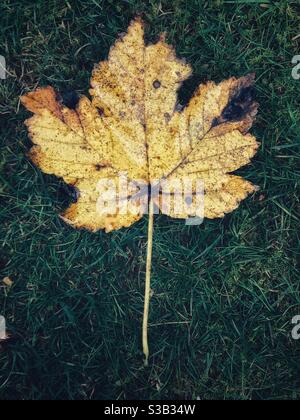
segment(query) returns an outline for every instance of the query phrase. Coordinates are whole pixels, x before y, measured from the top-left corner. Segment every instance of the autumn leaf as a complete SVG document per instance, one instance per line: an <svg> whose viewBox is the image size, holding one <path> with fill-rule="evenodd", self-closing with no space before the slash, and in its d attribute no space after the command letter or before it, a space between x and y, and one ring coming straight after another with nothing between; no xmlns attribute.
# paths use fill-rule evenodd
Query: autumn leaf
<svg viewBox="0 0 300 420"><path fill-rule="evenodd" d="M251 87L254 77L250 75L239 79L232 78L219 84L209 82L199 87L187 107L182 112L176 111L177 91L183 81L191 75L191 67L183 61L176 59L174 51L162 38L157 44L145 46L142 21L138 18L130 26L127 35L118 40L110 52L109 59L94 69L90 93L93 99L81 98L75 110L63 106L54 90L50 87L40 89L21 98L24 105L36 115L26 122L32 140L35 145L31 150L30 157L44 172L57 175L79 190L79 200L64 213L63 218L75 227L84 227L91 230L105 229L109 231L130 225L143 216L143 205L139 207L140 214L116 214L110 217L99 215L95 203L98 197L97 184L100 178L117 178L121 172L126 174L129 180L143 180L148 183L161 179L201 178L205 185L205 218L221 217L235 209L241 200L256 189L253 185L239 177L229 174L250 161L258 146L254 137L246 133L251 127L258 106L251 99ZM180 217L196 216L196 214L181 214ZM158 196L155 201L160 205Z"/></svg>
<svg viewBox="0 0 300 420"><path fill-rule="evenodd" d="M161 185L168 181L173 187L187 178L192 181L192 201L197 199L196 181L202 179L204 186L204 217L211 219L221 217L237 208L240 202L257 189L251 183L231 173L250 162L258 147L256 139L248 133L257 112L257 105L252 98L254 75L238 78L233 77L218 84L210 81L199 86L187 106L182 111L177 108L177 92L184 80L191 76L191 66L176 57L174 49L166 43L164 34L156 44L145 45L143 22L138 18L131 23L127 34L116 41L109 54L108 60L100 63L93 71L90 93L92 100L82 95L75 109L66 107L52 87L41 88L22 97L22 101L26 108L36 114L25 122L34 145L29 154L31 160L45 172L63 178L65 182L76 187L79 192L78 201L70 206L62 216L66 222L77 228L83 227L93 231L103 229L107 232L129 226L138 220L149 210L150 214L147 273L149 281L150 274L154 208L158 207L164 213L172 217L184 218L202 216L203 210L194 205L175 213L175 203L180 193L175 187L167 193L171 206L164 206ZM131 190L124 192L121 187L110 194L109 199L120 198L114 212L101 214L96 204L99 197L99 181L108 179L116 181L125 176L130 184ZM149 184L154 191L148 204ZM125 202L131 211L121 211ZM149 282L146 283L146 298L150 291ZM140 181L147 187L141 190ZM145 319L149 315L145 308Z"/></svg>

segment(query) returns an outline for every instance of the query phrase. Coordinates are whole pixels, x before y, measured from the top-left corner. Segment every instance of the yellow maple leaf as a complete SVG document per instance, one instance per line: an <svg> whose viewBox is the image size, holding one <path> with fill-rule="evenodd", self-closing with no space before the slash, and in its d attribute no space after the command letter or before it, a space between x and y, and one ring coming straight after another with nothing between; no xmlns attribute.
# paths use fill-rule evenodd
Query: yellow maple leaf
<svg viewBox="0 0 300 420"><path fill-rule="evenodd" d="M166 43L163 34L157 44L145 45L143 22L138 18L130 24L127 34L116 41L109 54L108 60L100 63L93 71L90 93L92 100L82 96L74 110L63 105L53 88L49 87L39 89L22 97L23 104L35 114L26 123L34 145L30 152L30 158L45 172L63 178L66 183L74 185L79 190L79 199L63 215L63 219L75 227L84 227L93 231L104 229L108 232L130 225L141 218L148 210L150 214L144 328L147 324L150 288L150 270L152 246L153 216L155 208L172 217L186 218L197 216L211 218L221 217L234 210L247 195L257 189L252 183L230 173L249 163L259 146L253 136L248 133L257 112L257 104L252 100L251 89L254 79L253 74L237 79L233 77L220 83L209 82L199 86L188 105L181 111L177 106L177 92L183 81L191 75L191 67L182 60L177 59L173 48ZM175 210L181 193L180 186L187 178L191 183L191 204ZM196 187L198 179L204 183L204 208L194 205L198 195ZM113 210L99 211L98 201L104 194L106 203L114 203ZM116 188L102 190L98 184L108 180L116 183ZM147 357L146 339L144 331L144 351ZM128 188L120 181L126 177ZM168 196L168 205L164 205L163 199ZM153 190L149 200L149 184ZM162 191L166 182L169 189Z"/></svg>

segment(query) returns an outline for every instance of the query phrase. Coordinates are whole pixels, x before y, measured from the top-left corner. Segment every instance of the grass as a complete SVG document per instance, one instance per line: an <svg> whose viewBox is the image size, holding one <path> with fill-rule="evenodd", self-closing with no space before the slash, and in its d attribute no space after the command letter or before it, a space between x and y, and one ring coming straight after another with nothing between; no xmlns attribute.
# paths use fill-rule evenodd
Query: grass
<svg viewBox="0 0 300 420"><path fill-rule="evenodd" d="M291 58L300 51L299 24L300 7L298 2L215 1L183 0L166 1L52 0L47 1L3 0L0 6L0 54L6 57L9 74L0 84L1 147L0 172L0 240L0 313L6 317L10 339L0 344L0 399L188 399L300 399L300 342L291 339L292 317L300 313L299 234L300 82L291 77ZM260 110L253 132L261 142L260 150L251 165L238 172L261 187L261 191L243 202L239 209L221 220L207 221L201 226L187 227L181 222L159 216L155 220L150 339L151 352L150 369L143 368L140 340L146 253L147 217L128 229L109 234L74 231L56 216L72 201L60 180L42 173L29 162L25 155L30 146L23 120L29 115L20 105L18 96L38 86L51 85L62 92L72 90L86 94L93 64L105 58L118 33L125 31L131 18L141 12L147 24L147 39L154 41L161 31L168 31L168 41L175 44L179 56L187 59L193 65L194 75L181 89L180 98L185 101L200 81L211 79L219 81L232 75L240 76L254 71L257 75L256 87ZM7 287L1 281L7 275L13 280L13 287Z"/></svg>

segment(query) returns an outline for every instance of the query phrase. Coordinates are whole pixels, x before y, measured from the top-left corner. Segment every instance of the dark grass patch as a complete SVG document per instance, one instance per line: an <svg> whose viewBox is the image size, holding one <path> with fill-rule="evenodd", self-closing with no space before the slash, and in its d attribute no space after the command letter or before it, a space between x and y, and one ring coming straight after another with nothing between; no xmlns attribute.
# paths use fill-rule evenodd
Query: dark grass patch
<svg viewBox="0 0 300 420"><path fill-rule="evenodd" d="M6 316L11 339L0 345L0 399L43 399L160 398L283 399L300 397L299 368L300 343L291 339L291 318L300 312L299 277L299 108L300 82L291 78L291 60L300 50L299 40L292 40L299 32L299 5L295 2L262 2L138 1L14 1L2 0L0 7L0 54L6 57L10 76L0 82L1 152L0 161L0 207L1 277L9 276L15 281L12 289L0 285L0 313ZM110 234L74 231L57 217L72 199L57 178L43 174L28 161L25 154L30 144L23 121L29 114L19 105L19 95L36 87L50 84L62 92L86 93L93 64L105 57L118 34L125 31L131 19L139 12L147 23L147 39L154 41L161 31L168 31L168 41L176 45L177 54L192 63L194 75L180 90L180 101L185 103L199 82L210 79L219 81L232 75L239 76L252 72L257 74L256 95L261 107L253 132L263 144L251 165L238 172L261 187L260 192L246 200L237 211L221 220L207 221L202 226L186 227L180 222L162 216L156 217L153 268L150 339L152 357L149 370L143 369L140 340L145 262L147 222L146 218L130 228Z"/></svg>

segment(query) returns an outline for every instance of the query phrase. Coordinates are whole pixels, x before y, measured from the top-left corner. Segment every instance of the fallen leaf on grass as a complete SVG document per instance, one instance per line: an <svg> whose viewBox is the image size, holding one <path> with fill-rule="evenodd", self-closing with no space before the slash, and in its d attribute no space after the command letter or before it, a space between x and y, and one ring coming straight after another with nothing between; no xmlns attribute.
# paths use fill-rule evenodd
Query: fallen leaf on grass
<svg viewBox="0 0 300 420"><path fill-rule="evenodd" d="M151 293L150 282L154 209L159 208L162 213L178 218L203 217L212 219L221 217L237 208L240 202L257 189L252 183L231 173L250 162L258 147L257 139L248 133L253 123L258 107L252 96L253 74L238 78L232 77L218 84L211 81L200 85L186 107L177 106L177 91L181 85L192 73L191 66L184 61L177 59L174 49L166 43L164 34L156 44L145 45L143 22L138 18L132 22L126 34L118 39L110 51L108 59L96 66L91 79L91 100L83 95L75 107L66 107L52 87L41 88L22 97L22 104L35 115L26 122L33 145L29 155L30 159L45 172L63 178L66 183L76 187L79 193L78 201L70 206L61 217L75 228L85 228L92 231L103 229L107 232L130 226L149 211L148 245L143 333L143 347L147 362L149 354L147 336L149 302ZM99 182L106 179L117 182L125 176L130 185L130 190L124 192L122 186L110 193L107 200L118 204L112 213L98 212ZM191 205L176 213L175 207L182 191L176 187L176 182L181 186L185 179L192 181L191 204L199 197L195 184L200 178L204 184L204 209ZM167 182L175 186L171 191L161 193L161 186ZM171 206L162 205L167 195ZM146 186L141 190L140 181ZM122 211L125 204L128 211Z"/></svg>

